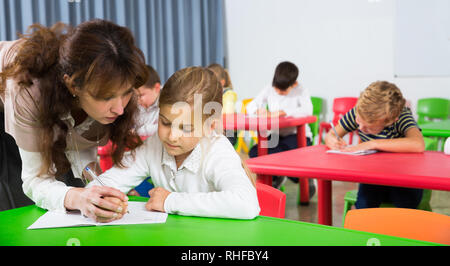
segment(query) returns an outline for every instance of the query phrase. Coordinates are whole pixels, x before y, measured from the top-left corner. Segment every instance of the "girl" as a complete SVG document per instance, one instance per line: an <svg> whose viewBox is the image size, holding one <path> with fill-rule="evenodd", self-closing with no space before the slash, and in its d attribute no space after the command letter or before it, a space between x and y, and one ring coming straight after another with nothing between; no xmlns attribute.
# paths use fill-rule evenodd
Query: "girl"
<svg viewBox="0 0 450 266"><path fill-rule="evenodd" d="M125 195L116 189L106 187L84 188L86 176L83 170L88 164L94 169L100 170L96 163L96 153L98 145L105 145L109 139L117 146L112 156L115 163L121 164L125 149L129 149L133 152L142 142L136 133L135 116L137 109L137 99L134 89L143 85L149 76L143 54L135 45L133 36L128 29L103 20L93 20L81 24L72 30L61 24L57 24L50 28L34 25L30 29L34 31L14 42L0 42L0 94L5 110L5 130L14 137L17 143L22 161L23 190L39 207L51 210L79 210L87 216L99 221L109 221L121 217L124 210L121 206L127 199Z"/></svg>
<svg viewBox="0 0 450 266"><path fill-rule="evenodd" d="M226 138L221 134L216 133L220 128L222 88L215 76L210 70L199 67L190 67L178 71L170 77L161 92L159 103L160 107L158 133L146 140L143 146L137 149L136 160L127 156L125 164L130 167L125 169L114 167L107 171L99 177L103 182L126 193L148 176L152 176L155 188L149 191L150 198L146 205L146 209L181 215L249 219L253 219L260 211L254 183L244 169L240 158ZM94 181L89 184L90 188L99 183Z"/></svg>
<svg viewBox="0 0 450 266"><path fill-rule="evenodd" d="M237 99L237 95L233 88L229 74L227 70L223 68L220 64L212 64L207 67L214 73L222 86L223 90L222 102L223 106L223 114L233 114L235 111L235 106ZM236 144L237 138L237 131L229 130L224 133L233 146Z"/></svg>

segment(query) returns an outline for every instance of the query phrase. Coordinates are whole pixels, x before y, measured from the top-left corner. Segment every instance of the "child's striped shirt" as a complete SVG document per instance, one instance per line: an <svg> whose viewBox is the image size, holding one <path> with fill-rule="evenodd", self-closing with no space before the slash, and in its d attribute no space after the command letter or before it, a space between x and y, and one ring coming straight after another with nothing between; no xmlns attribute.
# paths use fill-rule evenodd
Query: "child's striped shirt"
<svg viewBox="0 0 450 266"><path fill-rule="evenodd" d="M405 137L405 134L408 129L415 127L421 130L414 118L409 108L405 107L402 111L397 121L390 125L385 127L382 131L377 134L366 134L357 128L360 126L356 123L355 115L356 107L354 107L348 112L339 120L339 124L348 132L352 132L357 130L360 137L363 142L375 139L391 139Z"/></svg>

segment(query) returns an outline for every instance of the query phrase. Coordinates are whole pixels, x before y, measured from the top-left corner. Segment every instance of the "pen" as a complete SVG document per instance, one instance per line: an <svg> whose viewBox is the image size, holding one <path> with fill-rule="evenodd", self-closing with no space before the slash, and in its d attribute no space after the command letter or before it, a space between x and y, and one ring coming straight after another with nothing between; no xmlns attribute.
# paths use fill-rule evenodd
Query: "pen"
<svg viewBox="0 0 450 266"><path fill-rule="evenodd" d="M338 135L336 130L334 126L332 121L330 121L330 124L333 130L335 135L338 140L341 140L340 136Z"/></svg>
<svg viewBox="0 0 450 266"><path fill-rule="evenodd" d="M86 172L90 174L93 179L93 180L97 180L102 186L106 186L105 185L97 175L91 170L89 166L85 166L87 167L85 168Z"/></svg>
<svg viewBox="0 0 450 266"><path fill-rule="evenodd" d="M86 166L86 168L85 169L88 174L90 174L93 179L93 180L97 180L102 186L106 186L101 180L90 168L91 167ZM128 209L127 212L128 213L129 213Z"/></svg>

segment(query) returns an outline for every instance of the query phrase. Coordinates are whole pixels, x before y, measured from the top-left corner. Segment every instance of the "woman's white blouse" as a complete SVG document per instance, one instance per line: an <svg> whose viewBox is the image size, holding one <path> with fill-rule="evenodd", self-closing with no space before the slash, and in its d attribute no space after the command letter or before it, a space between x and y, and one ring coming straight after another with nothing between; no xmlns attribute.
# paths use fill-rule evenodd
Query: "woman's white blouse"
<svg viewBox="0 0 450 266"><path fill-rule="evenodd" d="M228 140L223 135L217 136L212 139L203 138L178 169L174 157L168 154L162 144L157 134L145 140L144 145L136 150L135 159L128 153L124 161L127 168L114 167L100 175L102 182L123 192L128 193L133 188L141 183L146 177L151 176L154 187L161 187L171 192L165 201L164 208L166 213L194 216L252 219L258 215L260 211L256 190L247 176L241 164L241 160ZM95 180L87 186L100 185Z"/></svg>

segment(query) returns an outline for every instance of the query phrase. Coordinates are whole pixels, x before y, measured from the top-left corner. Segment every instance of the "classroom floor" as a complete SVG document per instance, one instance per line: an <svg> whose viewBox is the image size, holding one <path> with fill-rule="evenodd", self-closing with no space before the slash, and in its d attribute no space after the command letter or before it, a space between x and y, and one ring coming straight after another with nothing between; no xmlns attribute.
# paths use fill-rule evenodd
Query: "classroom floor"
<svg viewBox="0 0 450 266"><path fill-rule="evenodd" d="M286 209L285 211L286 219L317 223L317 193L311 198L309 205L305 206L298 205L297 201L299 193L299 185L289 180L287 180L284 185L285 186L286 200ZM359 188L357 183L334 181L332 182L333 214L333 226L342 227L342 214L344 207L344 196L347 191ZM433 191L430 204L434 212L444 214L450 216L450 191ZM242 152L240 155L243 160L247 160L248 156Z"/></svg>

